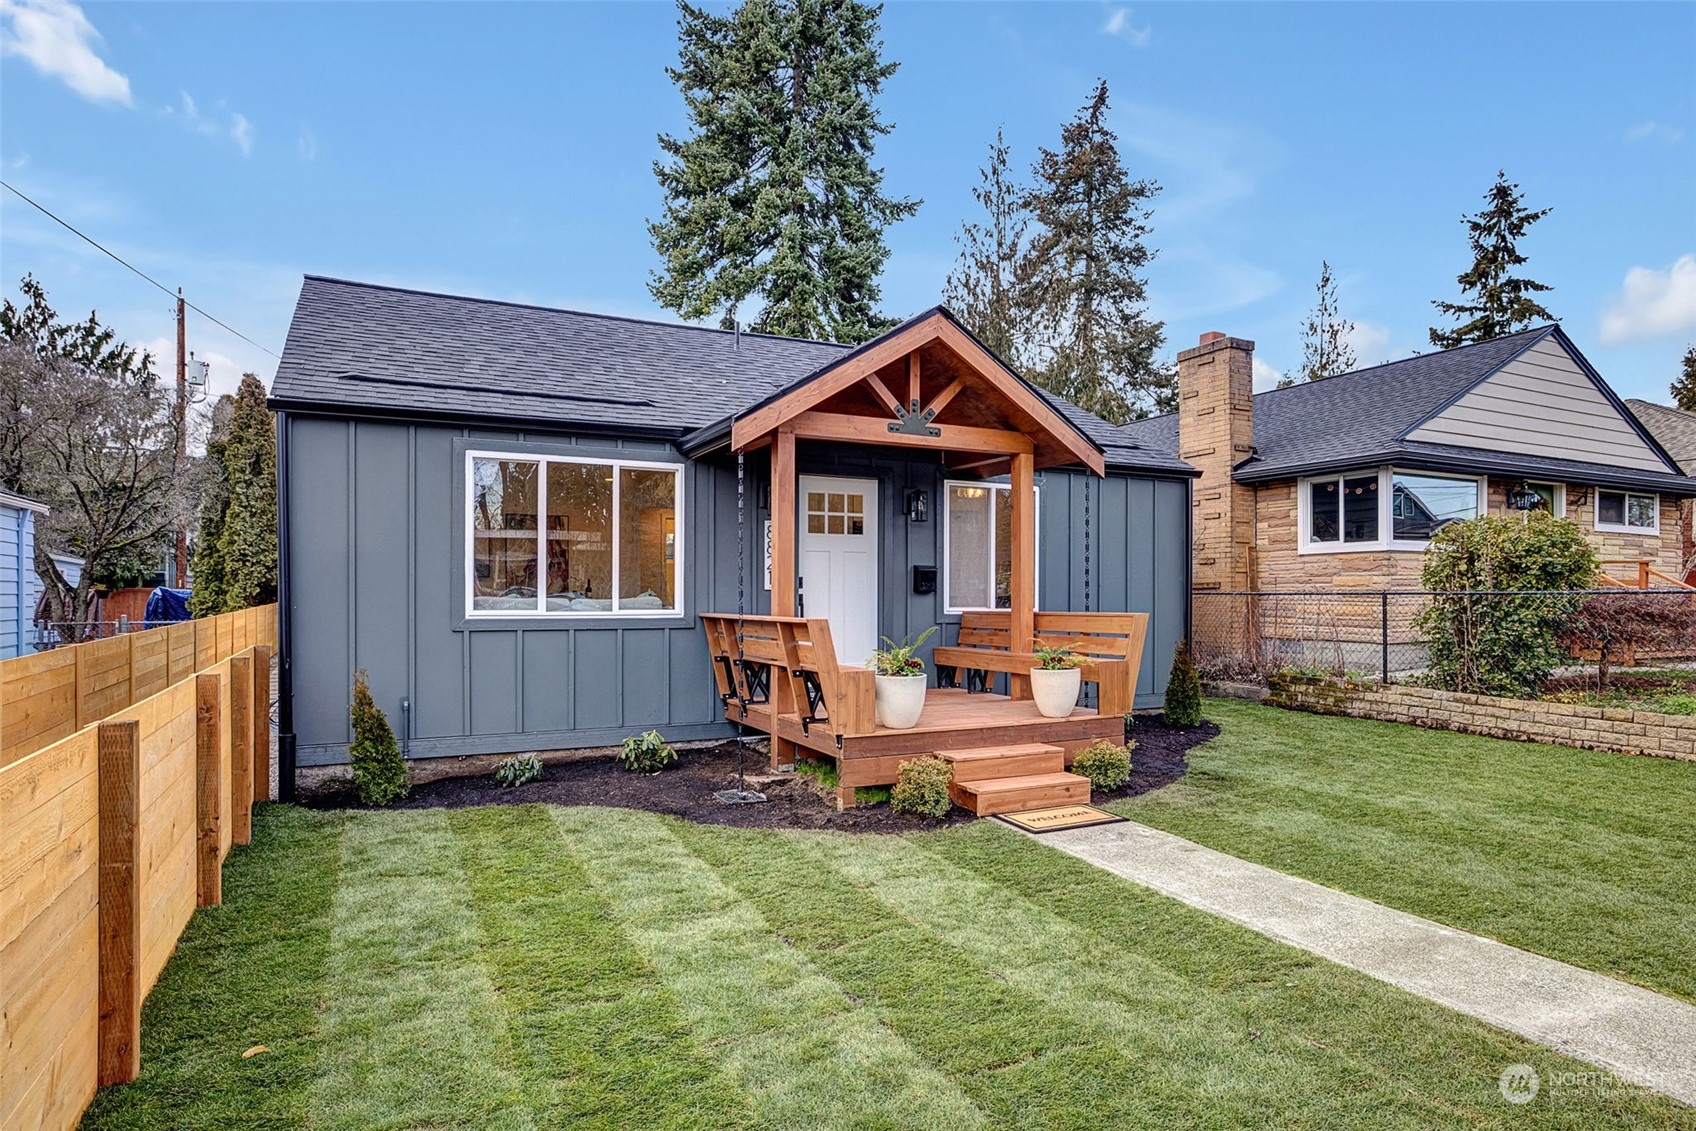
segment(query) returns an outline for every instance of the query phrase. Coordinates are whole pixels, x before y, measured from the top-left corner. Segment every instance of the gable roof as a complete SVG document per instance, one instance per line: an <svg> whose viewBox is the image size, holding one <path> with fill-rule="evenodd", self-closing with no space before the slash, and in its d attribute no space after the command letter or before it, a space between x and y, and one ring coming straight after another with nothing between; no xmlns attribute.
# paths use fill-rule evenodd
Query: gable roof
<svg viewBox="0 0 1696 1131"><path fill-rule="evenodd" d="M730 418L839 362L854 350L830 343L458 296L309 275L305 277L271 391L270 405L277 410L554 427L592 434L646 435L677 440L728 426ZM1149 451L1125 439L1106 421L1042 393L1080 433L1101 447L1111 465L1193 476L1193 468L1163 451Z"/></svg>
<svg viewBox="0 0 1696 1131"><path fill-rule="evenodd" d="M1696 413L1640 399L1625 400L1626 406L1677 463L1686 475L1696 474Z"/></svg>
<svg viewBox="0 0 1696 1131"><path fill-rule="evenodd" d="M1576 481L1696 494L1691 484L1681 483L1675 464L1585 362L1560 329L1551 325L1457 348L1379 365L1328 378L1259 393L1253 397L1255 453L1237 465L1233 478L1250 484L1388 462L1428 469L1504 475L1558 477ZM1407 439L1411 434L1545 338L1556 340L1576 357L1629 424L1665 462L1665 472L1625 468L1577 460ZM1178 418L1176 413L1123 425L1120 430L1131 442L1178 455Z"/></svg>

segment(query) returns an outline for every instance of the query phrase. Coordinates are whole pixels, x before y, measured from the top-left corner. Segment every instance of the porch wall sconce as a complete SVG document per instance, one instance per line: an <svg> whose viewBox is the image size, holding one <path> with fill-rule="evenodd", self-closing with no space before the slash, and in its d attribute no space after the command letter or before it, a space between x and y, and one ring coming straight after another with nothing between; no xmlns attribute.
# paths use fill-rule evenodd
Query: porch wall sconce
<svg viewBox="0 0 1696 1131"><path fill-rule="evenodd" d="M915 523L928 523L929 496L928 492L922 489L910 489L905 492L904 501L904 510L909 521Z"/></svg>
<svg viewBox="0 0 1696 1131"><path fill-rule="evenodd" d="M1516 511L1528 512L1537 508L1542 501L1541 496L1525 484L1521 483L1508 492L1507 501L1509 506Z"/></svg>

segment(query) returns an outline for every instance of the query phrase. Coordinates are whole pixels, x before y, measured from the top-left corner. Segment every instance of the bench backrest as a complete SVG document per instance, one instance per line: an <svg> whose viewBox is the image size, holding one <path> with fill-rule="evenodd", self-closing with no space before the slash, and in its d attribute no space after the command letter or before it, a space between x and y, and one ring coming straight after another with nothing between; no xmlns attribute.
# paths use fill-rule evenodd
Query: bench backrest
<svg viewBox="0 0 1696 1131"><path fill-rule="evenodd" d="M811 714L807 685L808 676L819 690L820 708L829 720L818 724L829 733L841 736L870 733L875 729L874 683L870 669L839 663L827 619L703 614L702 618L720 694L750 699L746 666L758 664L771 668L772 716Z"/></svg>
<svg viewBox="0 0 1696 1131"><path fill-rule="evenodd" d="M1035 637L1047 646L1064 646L1091 661L1084 669L1084 679L1097 684L1101 711L1114 713L1129 712L1134 700L1149 618L1147 613L1068 612L1037 612L1034 619ZM962 613L958 645L1023 653L1031 651L1035 641L1021 641L1016 648L1010 637L1010 613L1003 611L982 611Z"/></svg>

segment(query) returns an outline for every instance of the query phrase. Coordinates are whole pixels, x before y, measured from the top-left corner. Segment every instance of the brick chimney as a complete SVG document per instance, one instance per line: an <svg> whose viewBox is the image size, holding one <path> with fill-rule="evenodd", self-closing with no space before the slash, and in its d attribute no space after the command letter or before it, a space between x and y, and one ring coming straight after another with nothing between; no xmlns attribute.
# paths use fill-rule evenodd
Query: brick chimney
<svg viewBox="0 0 1696 1131"><path fill-rule="evenodd" d="M1199 344L1178 354L1179 416L1179 455L1203 473L1194 485L1194 584L1197 591L1245 591L1257 588L1253 562L1255 540L1253 491L1232 481L1231 468L1253 454L1252 369L1254 342L1215 332L1202 333Z"/></svg>

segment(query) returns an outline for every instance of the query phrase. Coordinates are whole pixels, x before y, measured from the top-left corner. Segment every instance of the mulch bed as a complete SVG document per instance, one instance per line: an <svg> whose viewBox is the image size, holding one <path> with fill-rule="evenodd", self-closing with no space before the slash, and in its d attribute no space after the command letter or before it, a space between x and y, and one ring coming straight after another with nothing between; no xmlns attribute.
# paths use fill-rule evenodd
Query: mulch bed
<svg viewBox="0 0 1696 1131"><path fill-rule="evenodd" d="M764 792L769 800L759 804L725 805L713 799L713 792L736 786L738 746L732 741L705 748L681 751L679 764L657 775L632 774L610 759L564 761L545 764L541 778L518 788L502 788L489 774L432 781L415 786L408 798L394 808L458 808L477 805L534 803L623 807L676 816L701 823L750 828L826 829L867 833L894 833L941 828L975 819L963 810L955 809L948 819L938 820L895 813L887 802L837 811L833 795L806 773L769 774L763 754L749 748L746 763L749 787ZM1168 728L1157 718L1138 717L1133 724L1132 780L1125 789L1095 796L1098 802L1133 796L1166 786L1185 774L1187 750L1219 734L1212 722L1185 731ZM349 779L333 779L301 800L310 808L358 808Z"/></svg>

